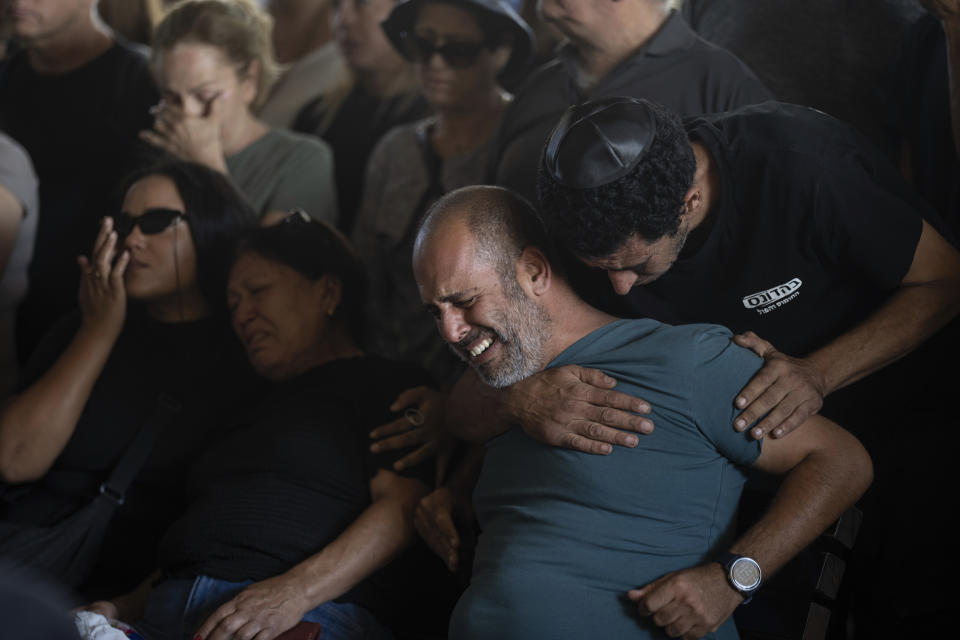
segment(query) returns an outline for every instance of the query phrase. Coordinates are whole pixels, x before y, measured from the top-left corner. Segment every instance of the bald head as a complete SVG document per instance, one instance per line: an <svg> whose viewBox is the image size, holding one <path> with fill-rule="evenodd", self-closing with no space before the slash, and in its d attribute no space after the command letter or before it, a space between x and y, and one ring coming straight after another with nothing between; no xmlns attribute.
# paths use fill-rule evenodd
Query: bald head
<svg viewBox="0 0 960 640"><path fill-rule="evenodd" d="M478 256L484 263L494 267L501 278L514 279L514 264L526 247L533 246L539 248L554 266L558 264L556 260L539 215L529 202L511 191L500 187L482 185L461 188L445 195L428 210L419 228L414 249L414 262L426 245L442 237L444 243L456 242L443 230L457 227L467 234L459 241L471 243Z"/></svg>
<svg viewBox="0 0 960 640"><path fill-rule="evenodd" d="M546 246L545 235L533 208L513 193L497 187L482 186L465 188L450 193L435 204L427 214L417 234L413 259L414 273L425 308L436 319L438 331L456 354L476 370L483 380L496 388L509 385L539 370L548 360L548 342L552 335L552 317L544 303L551 291L550 265L541 246Z"/></svg>

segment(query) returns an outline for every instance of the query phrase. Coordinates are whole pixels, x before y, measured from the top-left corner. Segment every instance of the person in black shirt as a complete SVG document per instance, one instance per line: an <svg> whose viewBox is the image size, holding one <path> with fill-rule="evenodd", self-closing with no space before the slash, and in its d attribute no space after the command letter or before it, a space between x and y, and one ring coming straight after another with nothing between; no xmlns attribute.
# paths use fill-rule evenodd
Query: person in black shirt
<svg viewBox="0 0 960 640"><path fill-rule="evenodd" d="M96 0L48 0L42 3L5 3L6 17L18 46L0 62L0 127L26 149L32 160L39 179L39 215L34 255L29 272L29 291L18 311L17 328L18 356L22 365L45 334L66 312L75 309L77 284L76 257L87 251L96 237L96 221L109 212L120 183L133 168L151 163L157 154L138 139L138 132L152 124L149 110L159 97L143 53L116 36L94 17Z"/></svg>
<svg viewBox="0 0 960 640"><path fill-rule="evenodd" d="M370 452L368 430L393 415L390 406L401 389L430 382L421 367L393 362L363 352L359 345L367 280L361 263L342 235L324 223L308 221L295 212L285 222L250 233L241 245L230 276L227 297L233 325L255 370L272 383L272 392L241 425L198 460L188 478L190 506L165 534L159 554L163 580L152 589L141 613L134 597L96 604L97 609L129 621L148 638L219 637L237 633L273 637L302 621L321 623L323 638L392 638L389 628L403 625L403 615L410 615L422 631L427 624L413 586L429 582L430 566L441 567L422 546L411 555L400 553L415 541L411 513L432 478L431 469L419 469L420 477L395 474L390 466L403 452L378 456Z"/></svg>
<svg viewBox="0 0 960 640"><path fill-rule="evenodd" d="M428 115L429 108L417 89L411 66L391 45L380 24L389 14L394 5L393 0L342 0L334 4L334 35L350 70L350 80L307 104L296 115L292 127L295 131L319 136L333 148L336 189L340 210L337 227L349 236L352 232L356 215L362 199L362 188L368 158L379 139L395 126L415 121Z"/></svg>
<svg viewBox="0 0 960 640"><path fill-rule="evenodd" d="M80 312L66 315L44 339L29 363L18 388L0 408L0 519L49 526L90 501L156 407L159 394L171 396L183 409L157 440L110 525L98 565L78 591L82 598L97 597L136 585L154 567L158 535L182 509L180 481L190 460L200 453L226 423L227 397L249 398L258 385L222 315L222 294L234 242L244 228L255 225L256 215L225 176L199 165L166 163L132 174L120 213L104 219L91 258L81 258Z"/></svg>
<svg viewBox="0 0 960 640"><path fill-rule="evenodd" d="M682 121L670 111L652 103L627 97L593 101L569 110L548 141L540 183L544 216L562 245L586 265L605 271L624 312L656 317L669 322L716 322L737 332L754 331L770 342L752 336L739 341L765 357L768 363L736 399L745 409L738 430L767 414L752 430L753 435L785 435L806 416L818 410L825 396L868 375L913 350L956 315L960 307L960 255L922 216L928 211L885 158L839 121L812 109L775 102ZM614 136L609 142L590 132L593 125ZM610 161L612 151L623 152L618 162Z"/></svg>

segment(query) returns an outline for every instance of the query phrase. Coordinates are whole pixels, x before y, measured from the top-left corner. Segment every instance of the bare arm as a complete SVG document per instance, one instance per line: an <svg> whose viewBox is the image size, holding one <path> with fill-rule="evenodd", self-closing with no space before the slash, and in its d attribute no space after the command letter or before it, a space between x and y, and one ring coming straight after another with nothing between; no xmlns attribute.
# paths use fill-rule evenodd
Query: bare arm
<svg viewBox="0 0 960 640"><path fill-rule="evenodd" d="M784 440L765 440L756 467L764 471L786 475L767 512L729 550L756 559L765 577L773 574L819 535L862 495L872 480L872 464L866 451L854 437L824 417L813 416L791 438ZM669 574L641 588L629 592L628 597L638 603L640 614L650 616L672 636L697 638L717 629L742 601L742 596L728 585L723 568L717 562Z"/></svg>
<svg viewBox="0 0 960 640"><path fill-rule="evenodd" d="M769 411L768 415L750 431L757 438L773 431L774 436L786 435L821 407L823 398L835 391L857 381L905 356L954 318L960 310L960 254L924 220L923 229L910 268L897 290L866 320L804 358L792 358L777 351L773 346L751 334L735 339L739 345L752 349L768 361L738 396L737 407L746 407L734 425L741 430Z"/></svg>
<svg viewBox="0 0 960 640"><path fill-rule="evenodd" d="M308 611L341 595L388 562L413 541L415 535L412 520L413 511L420 498L429 490L421 481L402 477L390 471L380 470L370 483L372 502L348 528L322 550L283 574L251 585L237 596L217 609L196 632L196 637L206 640L224 640L235 636L273 638L297 624Z"/></svg>
<svg viewBox="0 0 960 640"><path fill-rule="evenodd" d="M446 413L447 425L454 434L470 442L483 442L518 424L532 437L548 444L596 454L610 454L613 444L630 447L637 446L637 436L624 430L646 434L653 431L653 421L636 414L649 414L650 408L644 400L612 390L617 381L597 370L569 365L539 372L505 389L495 389L484 384L472 370L468 370L455 385L448 400Z"/></svg>
<svg viewBox="0 0 960 640"><path fill-rule="evenodd" d="M37 479L47 471L70 439L95 383L122 328L125 318L126 301L123 276L130 255L126 252L113 264L117 237L106 218L95 245L93 263L81 258L82 275L79 299L82 318L81 327L62 355L39 380L20 394L9 397L0 410L0 477L8 483L19 483Z"/></svg>

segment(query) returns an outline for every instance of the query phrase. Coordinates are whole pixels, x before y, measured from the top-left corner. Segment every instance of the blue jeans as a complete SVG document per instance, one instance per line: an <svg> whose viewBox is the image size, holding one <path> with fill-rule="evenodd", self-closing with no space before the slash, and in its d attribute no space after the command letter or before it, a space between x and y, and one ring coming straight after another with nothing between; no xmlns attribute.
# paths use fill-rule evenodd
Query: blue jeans
<svg viewBox="0 0 960 640"><path fill-rule="evenodd" d="M157 585L151 594L142 619L132 625L148 640L192 640L197 629L217 608L237 595L253 581L231 582L206 576L200 576L193 579L168 579ZM374 615L359 605L348 603L337 603L332 601L323 604L308 612L302 620L309 622L319 622L322 626L322 636L324 640L393 640L393 635Z"/></svg>

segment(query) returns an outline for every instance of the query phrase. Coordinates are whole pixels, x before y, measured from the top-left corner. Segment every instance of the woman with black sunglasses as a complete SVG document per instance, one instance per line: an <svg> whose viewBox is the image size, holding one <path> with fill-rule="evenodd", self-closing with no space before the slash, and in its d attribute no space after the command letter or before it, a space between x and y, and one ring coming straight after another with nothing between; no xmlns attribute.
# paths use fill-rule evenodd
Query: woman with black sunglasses
<svg viewBox="0 0 960 640"><path fill-rule="evenodd" d="M79 586L84 598L129 587L151 570L158 536L180 509L179 483L190 460L216 436L229 410L244 398L251 398L258 386L225 322L222 300L234 242L242 230L256 225L256 214L225 176L200 165L172 162L136 173L128 180L120 213L103 219L91 257L80 257L79 311L64 319L41 344L29 362L15 394L0 409L0 521L52 525L77 510L95 496L144 423L153 415L161 394L173 399L181 410L158 435L146 460L114 515L91 579Z"/></svg>
<svg viewBox="0 0 960 640"><path fill-rule="evenodd" d="M363 202L352 238L371 275L371 300L367 315L368 338L373 349L389 357L417 362L426 367L437 380L454 380L462 368L459 361L440 340L430 317L424 313L410 266L416 225L429 205L446 192L466 185L484 183L491 156L494 135L511 96L502 89L501 80L522 71L532 49L532 34L528 26L507 3L500 0L406 0L396 6L382 27L396 48L413 63L421 91L436 115L393 130L377 145L368 164Z"/></svg>

